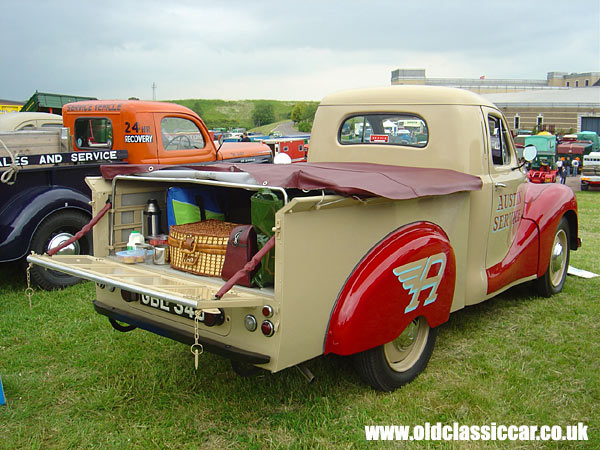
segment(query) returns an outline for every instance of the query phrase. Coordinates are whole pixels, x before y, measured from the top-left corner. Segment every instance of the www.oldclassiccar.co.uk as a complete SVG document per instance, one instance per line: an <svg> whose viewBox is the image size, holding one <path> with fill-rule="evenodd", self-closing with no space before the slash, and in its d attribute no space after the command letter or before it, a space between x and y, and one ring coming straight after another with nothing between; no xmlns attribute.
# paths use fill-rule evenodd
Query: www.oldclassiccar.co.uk
<svg viewBox="0 0 600 450"><path fill-rule="evenodd" d="M493 423L485 425L462 425L456 422L449 426L438 422L434 424L427 423L423 425L409 426L395 425L389 426L375 425L365 426L365 440L444 441L507 441L532 441L536 440L547 441L588 441L587 431L588 426L580 422L576 425L561 426L557 425L505 425Z"/></svg>

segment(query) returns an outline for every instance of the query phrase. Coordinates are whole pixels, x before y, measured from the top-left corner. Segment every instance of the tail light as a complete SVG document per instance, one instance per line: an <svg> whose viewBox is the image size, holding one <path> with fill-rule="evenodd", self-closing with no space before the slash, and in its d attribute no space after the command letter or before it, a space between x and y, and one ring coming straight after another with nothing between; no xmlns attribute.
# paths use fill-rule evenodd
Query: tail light
<svg viewBox="0 0 600 450"><path fill-rule="evenodd" d="M273 308L269 305L265 305L262 309L262 313L264 317L268 318L272 317L274 312Z"/></svg>
<svg viewBox="0 0 600 450"><path fill-rule="evenodd" d="M272 336L274 333L274 326L272 322L268 320L264 320L261 325L261 330L263 334L264 335L268 337Z"/></svg>

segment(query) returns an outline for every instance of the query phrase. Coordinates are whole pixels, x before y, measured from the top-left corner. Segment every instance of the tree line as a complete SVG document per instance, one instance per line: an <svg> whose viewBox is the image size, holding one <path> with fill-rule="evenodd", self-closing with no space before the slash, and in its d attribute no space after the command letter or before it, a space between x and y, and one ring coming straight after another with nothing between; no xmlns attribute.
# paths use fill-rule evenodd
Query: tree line
<svg viewBox="0 0 600 450"><path fill-rule="evenodd" d="M291 120L298 126L298 130L302 132L310 132L312 128L313 123L316 111L318 106L318 102L300 102L296 103L292 109L290 116Z"/></svg>
<svg viewBox="0 0 600 450"><path fill-rule="evenodd" d="M318 106L318 102L298 102L293 107L290 113L290 118L301 132L311 132L315 114ZM259 126L271 123L276 122L275 114L273 104L265 101L255 103L252 115L253 121L255 126Z"/></svg>
<svg viewBox="0 0 600 450"><path fill-rule="evenodd" d="M292 120L300 131L310 132L318 104L318 102L295 102L271 100L247 100L233 101L198 99L188 99L186 100L173 100L173 102L184 105L196 112L204 121L209 128L228 128L243 127L248 129L286 120Z"/></svg>

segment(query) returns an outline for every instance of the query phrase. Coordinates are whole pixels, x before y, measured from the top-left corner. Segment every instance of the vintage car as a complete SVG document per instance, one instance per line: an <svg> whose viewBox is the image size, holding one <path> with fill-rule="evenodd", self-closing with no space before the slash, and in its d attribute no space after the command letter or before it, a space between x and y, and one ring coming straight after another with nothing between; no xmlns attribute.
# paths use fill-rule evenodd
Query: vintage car
<svg viewBox="0 0 600 450"><path fill-rule="evenodd" d="M12 113L0 114L0 132L38 129L61 128L63 124L62 116L55 114L40 112L10 112Z"/></svg>
<svg viewBox="0 0 600 450"><path fill-rule="evenodd" d="M96 282L95 309L123 332L139 328L188 344L197 363L202 349L230 357L236 370L249 365L276 372L325 354L350 355L361 378L375 389L390 391L414 379L426 366L434 348L438 327L448 320L450 313L486 300L518 284L531 282L544 297L560 292L565 282L570 251L579 248L577 206L573 191L564 185L528 183L523 162L518 160L508 126L500 110L480 96L465 90L422 86L397 86L341 92L326 97L319 105L312 132L308 162L286 165L218 164L196 169L147 166L109 166L102 177L88 178L95 215L110 210L94 226L94 256L60 255L31 255L29 262ZM125 249L131 231L143 231L144 211L150 199L157 201L162 211L169 210L168 192L171 188L204 189L223 196L225 221L255 226L253 198L267 188L280 205L274 210L268 243L227 282L218 276L199 275L198 261L210 254L226 254L240 242L233 232L224 249L202 244L200 236L177 237L180 228L170 227L171 267L149 263L123 264L115 255ZM255 268L272 245L274 275L273 284L244 286L232 283ZM413 141L395 140L389 124L409 122L419 124L419 138ZM357 128L373 132L356 134ZM232 262L224 255L224 266ZM161 227L166 231L164 214Z"/></svg>

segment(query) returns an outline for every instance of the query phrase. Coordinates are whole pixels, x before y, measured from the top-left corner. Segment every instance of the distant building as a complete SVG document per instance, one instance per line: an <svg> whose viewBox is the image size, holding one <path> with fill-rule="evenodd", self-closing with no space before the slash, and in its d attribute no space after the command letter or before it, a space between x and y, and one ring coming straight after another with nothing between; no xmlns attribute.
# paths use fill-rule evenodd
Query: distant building
<svg viewBox="0 0 600 450"><path fill-rule="evenodd" d="M488 79L483 75L479 79L459 78L426 78L425 69L397 69L391 72L391 85L415 84L452 87L469 90L484 96L502 110L514 132L520 129L540 131L545 130L555 133L586 131L595 131L600 134L600 72L575 73L559 72L548 72L546 80L520 79Z"/></svg>
<svg viewBox="0 0 600 450"><path fill-rule="evenodd" d="M16 112L20 111L21 107L23 106L23 102L17 102L8 100L0 99L0 114L10 112Z"/></svg>
<svg viewBox="0 0 600 450"><path fill-rule="evenodd" d="M408 84L415 85L426 85L454 87L470 90L478 94L489 93L505 93L529 90L550 90L563 87L585 87L600 86L600 72L577 73L557 72L548 72L546 80L522 79L489 79L484 76L476 79L468 78L426 78L425 69L397 69L391 72L391 85L398 85Z"/></svg>
<svg viewBox="0 0 600 450"><path fill-rule="evenodd" d="M576 88L581 87L590 87L594 86L596 87L600 86L600 72L575 73L555 72L548 72L548 80L549 86L560 86Z"/></svg>
<svg viewBox="0 0 600 450"><path fill-rule="evenodd" d="M563 133L585 131L594 131L600 135L600 86L587 88L566 88L537 91L526 91L510 93L481 94L503 111L509 125L514 131L522 129L541 131L546 130L552 133Z"/></svg>

